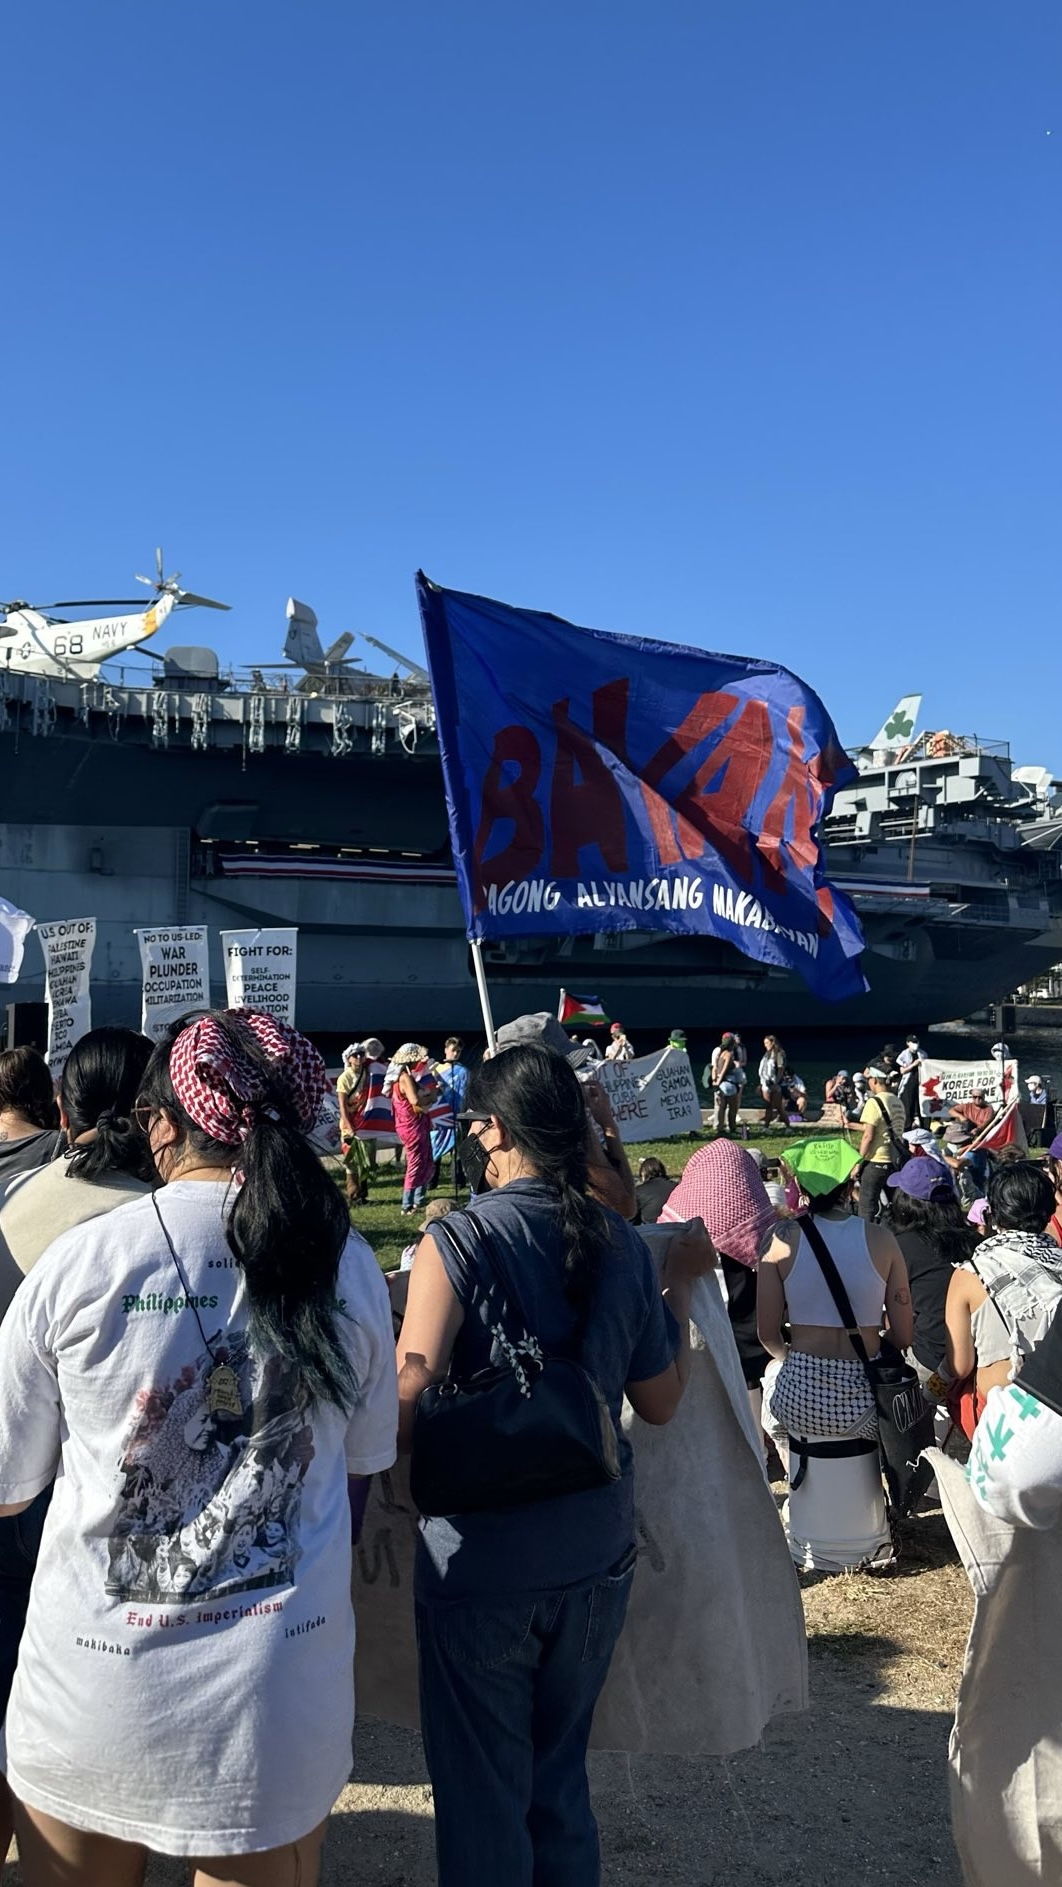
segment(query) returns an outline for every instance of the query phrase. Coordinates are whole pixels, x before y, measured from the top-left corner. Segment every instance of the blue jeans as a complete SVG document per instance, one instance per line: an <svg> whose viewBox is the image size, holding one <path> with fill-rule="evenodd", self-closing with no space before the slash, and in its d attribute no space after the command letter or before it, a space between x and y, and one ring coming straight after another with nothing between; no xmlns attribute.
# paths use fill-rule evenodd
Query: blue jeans
<svg viewBox="0 0 1062 1887"><path fill-rule="evenodd" d="M54 1489L50 1483L21 1514L0 1517L0 1722L5 1714L18 1658L19 1646L25 1623L32 1581L40 1546L44 1522Z"/></svg>
<svg viewBox="0 0 1062 1887"><path fill-rule="evenodd" d="M422 1735L433 1788L439 1887L574 1887L598 1887L601 1871L597 1828L590 1804L585 1762L592 1717L626 1613L634 1572L634 1546L607 1574L562 1589L465 1600L417 1598Z"/></svg>

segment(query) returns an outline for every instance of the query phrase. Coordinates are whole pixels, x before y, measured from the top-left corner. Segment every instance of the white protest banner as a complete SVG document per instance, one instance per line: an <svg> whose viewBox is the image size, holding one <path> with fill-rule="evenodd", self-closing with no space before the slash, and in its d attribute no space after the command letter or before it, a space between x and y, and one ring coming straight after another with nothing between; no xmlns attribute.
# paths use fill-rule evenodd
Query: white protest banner
<svg viewBox="0 0 1062 1887"><path fill-rule="evenodd" d="M0 984L12 984L18 980L23 958L25 939L34 926L35 919L0 896Z"/></svg>
<svg viewBox="0 0 1062 1887"><path fill-rule="evenodd" d="M592 1071L606 1091L624 1142L671 1138L702 1128L701 1106L688 1054L670 1047L657 1054L622 1063L605 1062Z"/></svg>
<svg viewBox="0 0 1062 1887"><path fill-rule="evenodd" d="M208 932L205 926L182 927L135 930L140 950L143 983L142 1000L142 1032L153 1041L158 1041L170 1025L188 1011L209 1008Z"/></svg>
<svg viewBox="0 0 1062 1887"><path fill-rule="evenodd" d="M976 1090L983 1090L987 1104L997 1108L1017 1093L1018 1063L1016 1059L987 1058L983 1060L969 1061L924 1059L919 1070L919 1099L921 1115L928 1117L938 1117L953 1105L968 1101Z"/></svg>
<svg viewBox="0 0 1062 1887"><path fill-rule="evenodd" d="M319 1104L314 1122L306 1136L310 1144L318 1154L327 1157L339 1157L342 1151L340 1114L337 1096L334 1092L326 1090Z"/></svg>
<svg viewBox="0 0 1062 1887"><path fill-rule="evenodd" d="M233 1008L252 1008L275 1016L293 1026L295 1022L297 928L270 928L257 930L221 931L228 1005Z"/></svg>
<svg viewBox="0 0 1062 1887"><path fill-rule="evenodd" d="M47 1060L53 1076L58 1076L74 1043L91 1028L90 971L96 936L96 918L41 923L37 926L46 964L46 999L48 1006L48 1035Z"/></svg>

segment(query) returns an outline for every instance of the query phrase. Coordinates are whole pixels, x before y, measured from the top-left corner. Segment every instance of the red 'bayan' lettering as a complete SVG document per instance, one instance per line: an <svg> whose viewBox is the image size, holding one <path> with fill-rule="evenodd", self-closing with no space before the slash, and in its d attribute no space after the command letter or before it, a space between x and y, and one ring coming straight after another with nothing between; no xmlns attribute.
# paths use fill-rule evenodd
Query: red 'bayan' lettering
<svg viewBox="0 0 1062 1887"><path fill-rule="evenodd" d="M817 802L830 773L826 755L803 760L803 708L794 704L787 717L789 748L785 774L771 800L757 836L747 829L750 809L766 778L774 748L767 704L752 698L739 708L739 696L723 692L703 694L643 768L635 769L627 753L629 681L623 677L592 692L592 735L572 721L567 698L552 706L557 751L549 790L551 837L550 876L563 880L578 877L580 850L596 844L609 870L618 874L629 869L624 797L607 755L638 782L662 867L702 857L706 844L716 850L746 883L753 880L754 845L759 851L769 890L785 891L784 854L788 853L809 872L817 855L812 831ZM536 798L543 766L538 740L526 726L499 729L484 783L481 812L474 850L478 874L497 884L542 870L546 843L545 819ZM685 785L668 793L662 788L668 774L716 733L712 749ZM486 850L499 821L512 821L512 833L503 850L484 864ZM820 927L831 918L829 893L819 893Z"/></svg>
<svg viewBox="0 0 1062 1887"><path fill-rule="evenodd" d="M594 739L570 720L568 700L555 704L552 711L558 739L550 795L552 854L549 869L552 878L576 878L579 874L579 850L596 843L609 871L622 874L628 867L627 837L623 797L616 781L602 757L596 742L606 745L598 722L608 714L612 702L599 706L598 697L608 692L600 689L593 695Z"/></svg>
<svg viewBox="0 0 1062 1887"><path fill-rule="evenodd" d="M497 883L528 876L539 866L545 843L544 816L534 797L541 773L541 755L538 742L531 730L517 725L498 730L483 789L481 815L474 848L477 865L481 867L486 848L497 822L511 819L514 831L506 848L489 862L491 878ZM505 770L515 765L517 772L513 778L504 778Z"/></svg>
<svg viewBox="0 0 1062 1887"><path fill-rule="evenodd" d="M784 869L783 846L787 848L802 871L810 872L815 863L816 847L812 834L813 808L808 775L817 776L817 756L809 768L803 757L803 707L794 704L788 712L789 755L785 774L763 819L758 843L771 871L781 877ZM788 838L785 831L792 811L791 829Z"/></svg>
<svg viewBox="0 0 1062 1887"><path fill-rule="evenodd" d="M752 881L751 836L743 825L768 768L772 749L769 716L765 703L749 699L733 724L722 735L689 783L674 795L664 799L656 789L672 768L726 721L738 704L738 697L723 693L704 694L642 773L642 792L663 866L701 857L706 843L714 847L744 881Z"/></svg>

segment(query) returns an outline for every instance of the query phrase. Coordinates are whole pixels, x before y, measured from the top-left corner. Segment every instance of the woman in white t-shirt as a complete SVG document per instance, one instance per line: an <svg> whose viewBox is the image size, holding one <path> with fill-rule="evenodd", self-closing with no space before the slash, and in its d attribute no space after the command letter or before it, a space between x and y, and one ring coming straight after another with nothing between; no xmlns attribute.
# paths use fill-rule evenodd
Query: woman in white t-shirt
<svg viewBox="0 0 1062 1887"><path fill-rule="evenodd" d="M349 1773L354 1708L348 1476L367 1476L395 1460L397 1397L388 1295L370 1248L351 1231L342 1199L304 1139L325 1087L324 1061L308 1041L272 1018L245 1010L202 1017L159 1045L146 1072L138 1112L164 1188L59 1237L20 1289L0 1331L0 1512L20 1512L58 1470L4 1730L26 1887L140 1887L149 1850L195 1859L197 1886L316 1887L325 1820Z"/></svg>
<svg viewBox="0 0 1062 1887"><path fill-rule="evenodd" d="M132 1116L153 1045L142 1035L126 1028L104 1027L81 1036L66 1059L60 1083L60 1120L68 1141L67 1153L12 1180L0 1204L0 1315L6 1314L16 1290L45 1250L61 1233L146 1194L158 1182L147 1144ZM50 1483L22 1513L0 1518L0 1721L6 1709L18 1658L43 1526L52 1494ZM12 1831L12 1808L7 1783L0 1778L0 1857L7 1852Z"/></svg>

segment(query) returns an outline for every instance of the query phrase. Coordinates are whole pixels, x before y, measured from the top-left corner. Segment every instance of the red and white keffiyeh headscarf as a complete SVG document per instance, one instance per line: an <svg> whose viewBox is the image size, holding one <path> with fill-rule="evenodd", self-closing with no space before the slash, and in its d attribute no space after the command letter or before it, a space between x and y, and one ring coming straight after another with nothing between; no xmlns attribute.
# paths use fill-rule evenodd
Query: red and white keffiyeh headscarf
<svg viewBox="0 0 1062 1887"><path fill-rule="evenodd" d="M219 1016L209 1015L185 1028L176 1039L170 1053L169 1070L175 1096L191 1120L212 1139L229 1148L242 1145L260 1113L276 1118L276 1111L264 1104L265 1087L260 1069L239 1050L240 1030L249 1031L270 1063L272 1075L306 1132L314 1122L327 1081L325 1059L308 1039L278 1019L254 1010L227 1010Z"/></svg>

